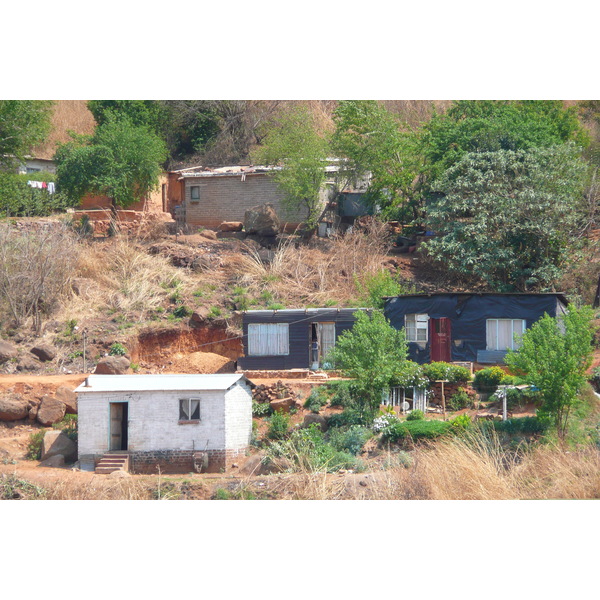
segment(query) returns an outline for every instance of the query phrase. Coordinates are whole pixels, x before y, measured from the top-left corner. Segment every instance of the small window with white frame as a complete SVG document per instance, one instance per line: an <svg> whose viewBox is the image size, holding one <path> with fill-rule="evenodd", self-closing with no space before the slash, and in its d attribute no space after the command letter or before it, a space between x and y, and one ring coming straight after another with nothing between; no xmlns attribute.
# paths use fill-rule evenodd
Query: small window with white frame
<svg viewBox="0 0 600 600"><path fill-rule="evenodd" d="M429 316L426 314L407 314L405 317L405 326L406 338L408 342L428 342L428 330Z"/></svg>
<svg viewBox="0 0 600 600"><path fill-rule="evenodd" d="M200 398L187 398L179 400L179 422L200 422Z"/></svg>
<svg viewBox="0 0 600 600"><path fill-rule="evenodd" d="M506 350L516 350L521 347L521 338L526 328L526 321L523 319L488 319L486 323L486 349L503 351Z"/></svg>
<svg viewBox="0 0 600 600"><path fill-rule="evenodd" d="M200 186L198 185L192 185L194 186L190 186L190 200L194 202L198 202L200 199Z"/></svg>

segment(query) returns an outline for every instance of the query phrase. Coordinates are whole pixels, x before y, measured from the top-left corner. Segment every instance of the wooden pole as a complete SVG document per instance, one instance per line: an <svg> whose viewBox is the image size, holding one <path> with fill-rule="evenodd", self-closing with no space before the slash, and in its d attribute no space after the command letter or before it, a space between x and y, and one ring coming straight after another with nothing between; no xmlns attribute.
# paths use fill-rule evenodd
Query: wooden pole
<svg viewBox="0 0 600 600"><path fill-rule="evenodd" d="M446 409L445 400L444 385L445 381L443 379L441 383L442 385L442 390L441 388L442 398L442 402L443 416L444 422L446 419Z"/></svg>
<svg viewBox="0 0 600 600"><path fill-rule="evenodd" d="M86 332L85 328L82 332L83 340L83 372L85 373L87 372L86 367Z"/></svg>

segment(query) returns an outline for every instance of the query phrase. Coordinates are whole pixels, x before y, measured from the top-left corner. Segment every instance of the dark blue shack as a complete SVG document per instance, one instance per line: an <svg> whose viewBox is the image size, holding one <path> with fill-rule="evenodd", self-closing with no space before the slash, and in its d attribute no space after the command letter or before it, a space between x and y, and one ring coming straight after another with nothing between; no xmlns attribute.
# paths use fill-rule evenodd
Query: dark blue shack
<svg viewBox="0 0 600 600"><path fill-rule="evenodd" d="M243 312L243 336L244 355L238 359L238 368L245 370L268 370L313 369L322 367L328 351L335 345L335 340L345 331L352 328L357 310L370 310L368 309L324 308L309 309L259 310Z"/></svg>
<svg viewBox="0 0 600 600"><path fill-rule="evenodd" d="M386 299L384 312L391 325L398 329L405 327L409 346L409 357L420 364L436 361L457 362L469 362L485 364L501 364L508 349L517 349L519 345L518 336L546 313L552 317L565 313L568 302L563 293L520 293L508 294L486 293L435 293L391 297Z"/></svg>

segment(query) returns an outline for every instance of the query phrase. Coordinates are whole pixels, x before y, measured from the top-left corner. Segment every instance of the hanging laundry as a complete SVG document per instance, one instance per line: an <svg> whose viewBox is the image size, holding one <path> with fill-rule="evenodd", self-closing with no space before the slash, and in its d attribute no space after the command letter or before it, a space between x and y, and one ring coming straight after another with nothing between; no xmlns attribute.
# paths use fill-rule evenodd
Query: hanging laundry
<svg viewBox="0 0 600 600"><path fill-rule="evenodd" d="M46 182L42 182L42 189L47 189L47 184Z"/></svg>
<svg viewBox="0 0 600 600"><path fill-rule="evenodd" d="M26 182L28 183L27 184L31 187L35 187L35 183L37 182L30 180Z"/></svg>
<svg viewBox="0 0 600 600"><path fill-rule="evenodd" d="M48 190L49 194L53 194L55 191L55 186L54 182L49 182L48 185Z"/></svg>

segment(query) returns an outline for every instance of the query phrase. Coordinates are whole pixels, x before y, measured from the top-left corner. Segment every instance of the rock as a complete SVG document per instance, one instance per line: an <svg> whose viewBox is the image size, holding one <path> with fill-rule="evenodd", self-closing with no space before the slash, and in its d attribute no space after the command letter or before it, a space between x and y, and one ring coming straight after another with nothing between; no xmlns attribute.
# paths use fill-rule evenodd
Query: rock
<svg viewBox="0 0 600 600"><path fill-rule="evenodd" d="M241 232L243 228L244 224L243 222L223 222L218 227L219 231L224 232Z"/></svg>
<svg viewBox="0 0 600 600"><path fill-rule="evenodd" d="M125 374L129 368L130 362L128 359L122 356L109 356L100 360L97 364L94 373L97 374Z"/></svg>
<svg viewBox="0 0 600 600"><path fill-rule="evenodd" d="M199 327L204 325L208 317L210 310L206 307L201 307L194 311L189 320L190 327Z"/></svg>
<svg viewBox="0 0 600 600"><path fill-rule="evenodd" d="M34 405L29 408L28 418L32 421L33 421L37 418L37 414L39 409L39 405Z"/></svg>
<svg viewBox="0 0 600 600"><path fill-rule="evenodd" d="M0 421L13 421L27 418L29 411L29 406L28 401L15 394L10 394L0 397Z"/></svg>
<svg viewBox="0 0 600 600"><path fill-rule="evenodd" d="M53 360L56 356L56 349L48 343L42 343L35 346L29 351L36 356L43 362L49 361Z"/></svg>
<svg viewBox="0 0 600 600"><path fill-rule="evenodd" d="M77 446L63 431L57 430L51 430L46 432L42 441L42 450L41 459L42 461L57 455L62 455L66 461L71 462L77 458Z"/></svg>
<svg viewBox="0 0 600 600"><path fill-rule="evenodd" d="M60 468L65 466L65 457L59 454L50 457L47 459L42 461L39 466L44 467Z"/></svg>
<svg viewBox="0 0 600 600"><path fill-rule="evenodd" d="M265 249L267 248L263 248L257 252L257 255L260 259L263 264L267 265L273 262L276 254L273 250Z"/></svg>
<svg viewBox="0 0 600 600"><path fill-rule="evenodd" d="M245 212L244 221L244 228L247 234L256 234L260 236L274 237L279 233L280 225L279 219L272 204L265 204L254 207Z"/></svg>
<svg viewBox="0 0 600 600"><path fill-rule="evenodd" d="M0 364L1 364L11 359L16 357L18 352L16 348L11 344L4 341L0 341Z"/></svg>
<svg viewBox="0 0 600 600"><path fill-rule="evenodd" d="M64 403L66 407L66 414L77 414L77 396L73 390L66 386L60 386L55 393L55 398L60 401Z"/></svg>
<svg viewBox="0 0 600 600"><path fill-rule="evenodd" d="M20 358L18 362L16 367L17 371L21 372L26 371L34 371L40 366L40 362L32 356L27 356L27 355Z"/></svg>
<svg viewBox="0 0 600 600"><path fill-rule="evenodd" d="M297 407L297 403L293 397L288 397L286 398L271 400L269 404L271 408L274 412L278 411L282 412L289 413L291 408Z"/></svg>
<svg viewBox="0 0 600 600"><path fill-rule="evenodd" d="M322 415L312 413L305 415L302 425L302 428L307 428L314 424L318 426L323 433L327 430L327 423L326 418Z"/></svg>
<svg viewBox="0 0 600 600"><path fill-rule="evenodd" d="M214 231L209 229L205 229L200 232L200 236L210 240L217 240L217 233Z"/></svg>
<svg viewBox="0 0 600 600"><path fill-rule="evenodd" d="M45 396L40 403L37 414L37 418L38 422L45 426L49 426L62 420L66 411L66 407L64 403L57 399Z"/></svg>

